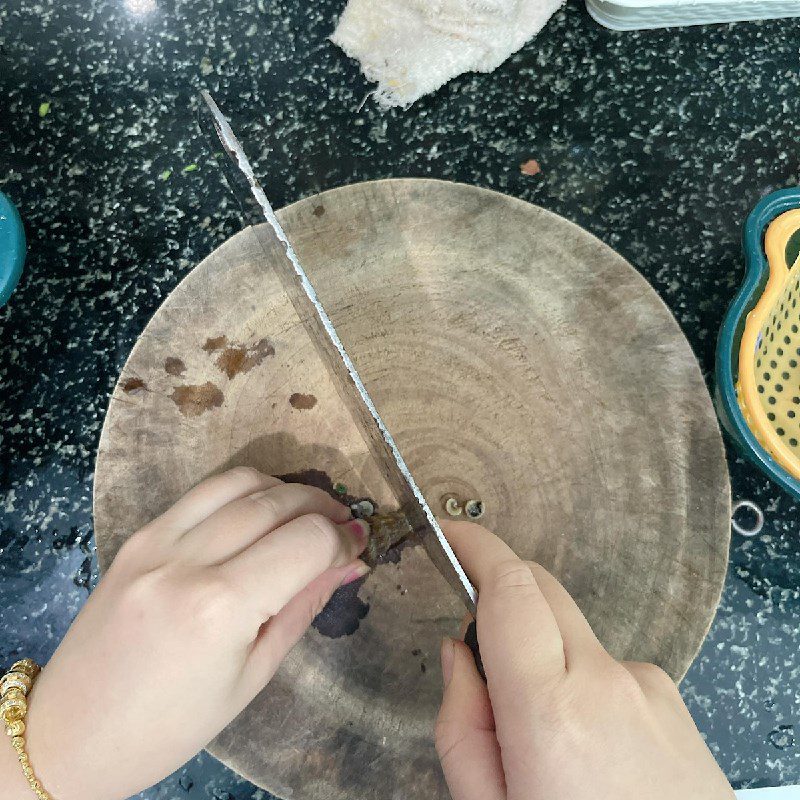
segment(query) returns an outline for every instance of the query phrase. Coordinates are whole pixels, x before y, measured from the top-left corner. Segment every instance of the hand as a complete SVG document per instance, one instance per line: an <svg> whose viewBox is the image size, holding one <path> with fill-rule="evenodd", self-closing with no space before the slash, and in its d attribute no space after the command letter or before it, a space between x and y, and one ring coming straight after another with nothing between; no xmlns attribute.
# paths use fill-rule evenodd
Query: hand
<svg viewBox="0 0 800 800"><path fill-rule="evenodd" d="M453 800L681 800L733 800L733 792L698 732L672 681L663 671L650 664L617 662L603 649L574 601L558 581L539 565L522 562L502 541L474 523L449 523L445 531L454 550L478 589L477 630L487 683L479 678L471 653L463 643L445 639L442 656L445 692L436 728L436 744Z"/></svg>
<svg viewBox="0 0 800 800"><path fill-rule="evenodd" d="M202 482L166 512L127 541L35 683L29 703L27 741L31 764L46 790L59 800L114 800L126 798L168 775L203 747L235 717L269 681L279 665L338 586L365 574L367 566L357 559L367 542L368 524L350 518L350 510L316 488L284 483L251 469L239 468ZM19 799L32 796L16 763L9 784L20 787ZM0 784L5 784L7 756L0 764ZM8 743L0 746L13 754Z"/></svg>

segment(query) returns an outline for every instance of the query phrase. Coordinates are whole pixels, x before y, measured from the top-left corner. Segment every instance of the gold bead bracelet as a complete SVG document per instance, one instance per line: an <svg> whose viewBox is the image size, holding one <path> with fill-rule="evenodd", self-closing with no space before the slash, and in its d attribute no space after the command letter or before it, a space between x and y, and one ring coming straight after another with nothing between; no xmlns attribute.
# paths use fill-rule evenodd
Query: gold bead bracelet
<svg viewBox="0 0 800 800"><path fill-rule="evenodd" d="M15 750L24 775L39 800L53 800L37 779L31 766L25 747L25 719L27 712L27 696L40 669L33 660L26 658L14 663L0 680L0 717L5 725L7 735L11 736L11 743Z"/></svg>

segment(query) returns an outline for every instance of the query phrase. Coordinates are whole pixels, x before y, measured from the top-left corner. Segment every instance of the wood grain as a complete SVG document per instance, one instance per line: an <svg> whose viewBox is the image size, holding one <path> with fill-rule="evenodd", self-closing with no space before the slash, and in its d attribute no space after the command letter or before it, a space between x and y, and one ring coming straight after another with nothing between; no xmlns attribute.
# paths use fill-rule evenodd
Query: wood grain
<svg viewBox="0 0 800 800"><path fill-rule="evenodd" d="M565 583L608 649L617 657L655 661L679 680L696 653L716 609L727 563L730 501L726 464L715 415L697 363L677 324L650 286L625 260L586 232L547 211L490 191L430 180L392 180L345 187L303 200L278 215L428 500L439 512L444 494L485 502L484 522L525 558L541 561ZM278 475L318 469L356 496L369 496L386 508L391 500L251 231L245 230L207 257L170 295L136 343L111 400L99 450L95 483L95 527L102 568L106 568L124 539L205 476L244 463ZM408 547L339 600L327 620L350 614L350 634L333 638L312 628L264 692L209 746L212 753L259 785L286 799L376 798L446 796L430 733L440 697L439 645L442 635L455 635L463 611L420 547Z"/></svg>

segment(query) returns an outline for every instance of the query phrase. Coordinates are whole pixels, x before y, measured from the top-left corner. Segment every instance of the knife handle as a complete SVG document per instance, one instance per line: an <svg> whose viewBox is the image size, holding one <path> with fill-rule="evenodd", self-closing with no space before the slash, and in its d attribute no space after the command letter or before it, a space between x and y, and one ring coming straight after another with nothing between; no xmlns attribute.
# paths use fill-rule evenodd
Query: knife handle
<svg viewBox="0 0 800 800"><path fill-rule="evenodd" d="M468 646L472 653L479 673L483 681L486 682L486 677L478 644L476 621L473 619L469 624L466 630L464 638L464 643Z"/></svg>

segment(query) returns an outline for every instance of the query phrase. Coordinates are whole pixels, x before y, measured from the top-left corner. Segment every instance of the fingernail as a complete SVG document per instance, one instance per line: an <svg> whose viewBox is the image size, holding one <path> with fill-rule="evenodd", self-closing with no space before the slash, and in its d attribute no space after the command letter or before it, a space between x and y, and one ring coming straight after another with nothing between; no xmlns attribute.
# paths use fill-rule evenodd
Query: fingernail
<svg viewBox="0 0 800 800"><path fill-rule="evenodd" d="M353 519L352 509L348 506L343 504L337 516L334 521L340 524L344 524Z"/></svg>
<svg viewBox="0 0 800 800"><path fill-rule="evenodd" d="M367 543L370 532L370 528L369 523L362 519L354 519L347 523L346 526L355 539L360 548L359 552L365 548Z"/></svg>
<svg viewBox="0 0 800 800"><path fill-rule="evenodd" d="M441 660L444 688L448 686L452 677L455 653L453 639L446 637L442 640L441 656Z"/></svg>
<svg viewBox="0 0 800 800"><path fill-rule="evenodd" d="M345 586L367 575L370 571L370 567L365 563L359 561L359 563L346 573L339 586Z"/></svg>
<svg viewBox="0 0 800 800"><path fill-rule="evenodd" d="M459 630L459 639L464 640L467 630L470 624L474 621L474 617L468 612L463 616Z"/></svg>

